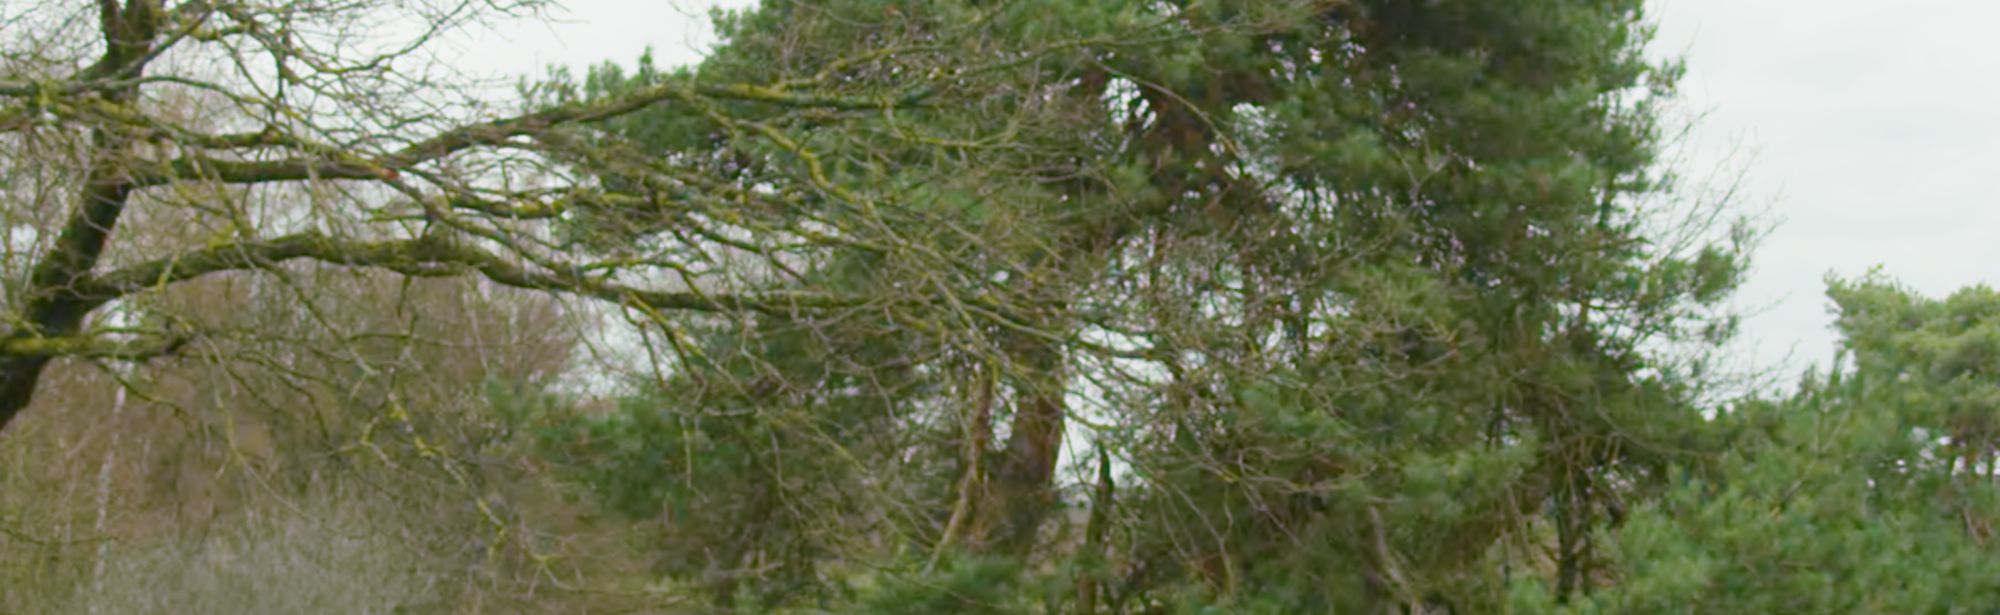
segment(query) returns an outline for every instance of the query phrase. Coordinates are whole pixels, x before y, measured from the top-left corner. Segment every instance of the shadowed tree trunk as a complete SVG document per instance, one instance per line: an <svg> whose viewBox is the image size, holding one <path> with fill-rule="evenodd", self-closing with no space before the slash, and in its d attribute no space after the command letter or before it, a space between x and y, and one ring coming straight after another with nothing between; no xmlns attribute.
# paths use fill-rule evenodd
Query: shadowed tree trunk
<svg viewBox="0 0 2000 615"><path fill-rule="evenodd" d="M993 471L992 492L997 501L986 508L999 514L998 524L992 526L991 545L1004 554L1022 555L1034 547L1038 531L1054 501L1055 472L1063 440L1066 412L1062 349L1053 342L1038 338L1020 341L1010 354L1023 371L1015 387L1015 413L1006 445Z"/></svg>
<svg viewBox="0 0 2000 615"><path fill-rule="evenodd" d="M0 427L4 427L31 403L42 374L57 353L35 346L37 338L69 339L78 334L87 315L107 300L78 293L78 283L96 267L135 187L130 175L122 172L123 158L118 154L133 146L132 135L101 127L89 136L93 154L75 210L70 214L55 244L40 257L30 274L21 313L25 320L3 338L10 357L0 361ZM86 81L142 76L153 51L152 44L164 16L157 0L130 0L122 7L114 0L101 0L99 10L107 51L84 75ZM137 96L137 84L108 87L100 95L111 104L130 104Z"/></svg>

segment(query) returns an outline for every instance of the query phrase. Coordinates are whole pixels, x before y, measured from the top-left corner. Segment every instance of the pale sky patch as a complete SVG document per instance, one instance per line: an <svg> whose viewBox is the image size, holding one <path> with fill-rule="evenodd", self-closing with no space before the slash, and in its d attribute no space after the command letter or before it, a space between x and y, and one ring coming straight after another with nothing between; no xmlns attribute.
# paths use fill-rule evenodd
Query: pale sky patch
<svg viewBox="0 0 2000 615"><path fill-rule="evenodd" d="M1746 350L1758 365L1772 366L1793 350L1793 368L1829 362L1836 341L1822 280L1827 273L1856 278L1874 266L1927 296L1941 297L1967 285L1995 283L2000 267L2000 216L1987 175L2000 164L2000 115L1993 112L2000 97L2000 39L1989 32L2000 19L2000 3L1920 0L1889 4L1851 0L1656 0L1648 6L1660 28L1654 52L1685 55L1690 68L1682 92L1695 108L1710 111L1696 130L1695 163L1711 164L1738 143L1755 151L1742 185L1746 206L1768 207L1784 221L1756 253L1756 268L1740 299L1772 308L1745 323Z"/></svg>

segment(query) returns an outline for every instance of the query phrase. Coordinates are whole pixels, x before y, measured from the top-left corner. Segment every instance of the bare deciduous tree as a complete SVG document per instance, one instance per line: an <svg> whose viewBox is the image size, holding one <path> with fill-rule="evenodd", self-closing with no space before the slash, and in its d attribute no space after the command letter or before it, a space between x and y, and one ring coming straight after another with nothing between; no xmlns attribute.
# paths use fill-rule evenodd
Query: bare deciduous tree
<svg viewBox="0 0 2000 615"><path fill-rule="evenodd" d="M163 5L155 0L100 3L94 25L67 6L48 4L11 17L0 81L0 126L9 142L9 172L39 180L8 187L38 207L21 263L28 268L7 292L8 330L0 349L0 424L27 407L48 364L59 357L142 359L170 353L208 332L178 318L117 327L90 315L182 283L229 271L262 271L283 277L283 262L303 260L425 277L474 274L501 285L594 298L641 311L780 312L927 305L944 300L921 296L857 297L806 289L756 291L746 280L770 280L831 247L857 247L918 260L949 261L892 230L874 197L828 179L828 162L798 136L797 125L937 103L968 73L1022 63L1021 57L951 59L932 41L893 41L805 77L753 84L674 79L614 96L539 103L507 113L480 98L481 84L452 76L423 55L447 32L486 20L530 14L540 5L297 1L277 5L198 0ZM776 171L746 179L718 172L714 161L658 159L588 128L655 105L678 105L789 160ZM628 231L654 237L619 249L585 250L552 229L591 212L612 211ZM924 57L935 79L874 81L854 77L886 66L892 57ZM139 218L183 230L175 242L141 242L122 230ZM732 116L728 105L785 110L776 118ZM798 213L807 201L837 203L838 217ZM198 110L169 110L168 99L199 101Z"/></svg>

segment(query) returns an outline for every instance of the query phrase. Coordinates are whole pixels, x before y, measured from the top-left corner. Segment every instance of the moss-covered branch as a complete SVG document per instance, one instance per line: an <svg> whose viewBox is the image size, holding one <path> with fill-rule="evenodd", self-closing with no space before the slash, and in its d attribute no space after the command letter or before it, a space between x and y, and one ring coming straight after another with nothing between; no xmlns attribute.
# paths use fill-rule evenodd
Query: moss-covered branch
<svg viewBox="0 0 2000 615"><path fill-rule="evenodd" d="M852 307L871 303L865 299L802 291L773 291L747 295L729 295L694 292L669 292L645 290L578 273L533 270L513 263L489 251L475 247L427 239L371 241L348 240L315 233L303 233L265 241L240 242L189 252L116 270L80 282L70 291L94 307L122 296L223 271L265 269L286 261L305 259L346 266L379 268L413 276L449 276L476 273L497 283L518 288L562 292L614 302L639 302L651 309L718 312L746 310L773 313ZM575 272L585 271L589 267L581 265L569 268Z"/></svg>
<svg viewBox="0 0 2000 615"><path fill-rule="evenodd" d="M162 332L123 339L90 334L71 336L41 337L16 337L0 338L0 357L13 358L40 358L71 357L113 359L131 361L140 361L171 355L191 340L192 336L178 332Z"/></svg>

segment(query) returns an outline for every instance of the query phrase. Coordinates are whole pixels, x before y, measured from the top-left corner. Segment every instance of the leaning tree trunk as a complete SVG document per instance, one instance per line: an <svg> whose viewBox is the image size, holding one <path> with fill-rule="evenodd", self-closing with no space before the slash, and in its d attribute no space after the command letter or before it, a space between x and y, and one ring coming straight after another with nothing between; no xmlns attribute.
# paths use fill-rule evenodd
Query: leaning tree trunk
<svg viewBox="0 0 2000 615"><path fill-rule="evenodd" d="M107 298L84 293L80 285L97 265L135 187L122 166L133 139L128 131L99 127L90 137L91 160L77 201L55 243L42 254L31 271L19 310L21 321L0 340L6 357L0 360L0 428L8 424L32 402L40 377L56 354L54 345L74 340L89 313L106 302ZM100 94L106 102L116 105L129 104L139 96L137 83L152 55L153 42L164 19L158 0L130 0L122 7L114 0L100 0L101 26L106 46L105 54L81 77L84 82L101 81L123 76L125 84L106 87Z"/></svg>

